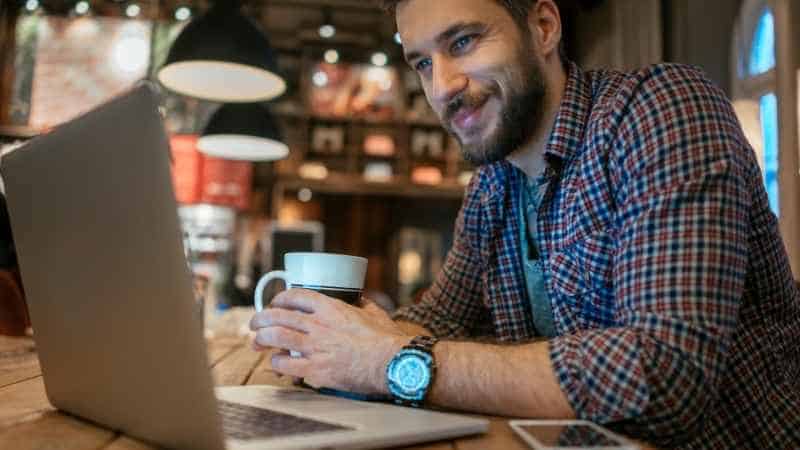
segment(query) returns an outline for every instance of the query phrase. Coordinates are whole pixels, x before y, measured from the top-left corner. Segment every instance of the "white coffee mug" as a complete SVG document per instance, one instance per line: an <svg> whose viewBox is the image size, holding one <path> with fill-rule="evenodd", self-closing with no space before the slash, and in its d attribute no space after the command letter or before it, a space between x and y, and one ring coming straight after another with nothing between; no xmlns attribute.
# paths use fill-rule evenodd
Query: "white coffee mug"
<svg viewBox="0 0 800 450"><path fill-rule="evenodd" d="M367 266L367 259L362 257L338 254L309 252L310 253L288 253L284 255L284 264L285 270L270 272L261 277L256 286L254 303L257 312L264 308L263 291L270 281L280 279L284 281L287 288L302 288L316 291L328 296L336 298L351 304L358 304L363 289Z"/></svg>

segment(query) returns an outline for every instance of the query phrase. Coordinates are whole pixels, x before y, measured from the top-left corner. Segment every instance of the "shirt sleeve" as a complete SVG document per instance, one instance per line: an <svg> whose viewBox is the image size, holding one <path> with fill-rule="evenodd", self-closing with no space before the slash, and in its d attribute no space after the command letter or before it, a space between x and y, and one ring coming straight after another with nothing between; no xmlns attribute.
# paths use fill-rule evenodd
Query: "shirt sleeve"
<svg viewBox="0 0 800 450"><path fill-rule="evenodd" d="M625 421L621 426L659 445L674 446L700 431L705 408L717 397L741 302L748 259L748 213L761 183L756 164L726 97L694 69L678 66L657 66L618 96L616 108L608 116L611 133L607 143L610 173L614 181L618 214L612 279L617 327L582 331L550 341L550 355L558 379L571 404L580 417L602 423Z"/></svg>
<svg viewBox="0 0 800 450"><path fill-rule="evenodd" d="M424 327L440 338L489 336L494 335L490 313L483 303L482 267L476 245L478 234L480 215L480 170L472 179L466 191L465 198L455 224L453 244L439 273L430 287L422 297L419 303L398 309L393 316L394 320L411 322Z"/></svg>

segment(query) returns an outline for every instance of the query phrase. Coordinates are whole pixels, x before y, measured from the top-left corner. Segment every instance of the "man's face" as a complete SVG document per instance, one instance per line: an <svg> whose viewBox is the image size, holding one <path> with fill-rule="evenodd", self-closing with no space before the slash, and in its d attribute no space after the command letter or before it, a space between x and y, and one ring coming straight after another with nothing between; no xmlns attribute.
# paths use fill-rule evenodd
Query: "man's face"
<svg viewBox="0 0 800 450"><path fill-rule="evenodd" d="M539 126L544 106L545 88L539 57L535 53L528 29L521 29L504 7L494 0L406 0L399 5L396 17L407 61L419 74L427 99L446 129L459 141L466 159L478 165L500 160L524 144Z"/></svg>

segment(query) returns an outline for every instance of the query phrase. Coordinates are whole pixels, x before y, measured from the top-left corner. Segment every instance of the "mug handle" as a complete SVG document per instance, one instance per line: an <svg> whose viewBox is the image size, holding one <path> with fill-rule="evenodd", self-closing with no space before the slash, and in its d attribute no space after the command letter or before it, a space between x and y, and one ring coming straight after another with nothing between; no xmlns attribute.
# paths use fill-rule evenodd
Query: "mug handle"
<svg viewBox="0 0 800 450"><path fill-rule="evenodd" d="M255 289L255 295L254 304L257 313L263 310L263 291L269 282L275 279L282 279L288 286L289 282L288 281L286 271L277 270L279 271L271 271L260 278Z"/></svg>

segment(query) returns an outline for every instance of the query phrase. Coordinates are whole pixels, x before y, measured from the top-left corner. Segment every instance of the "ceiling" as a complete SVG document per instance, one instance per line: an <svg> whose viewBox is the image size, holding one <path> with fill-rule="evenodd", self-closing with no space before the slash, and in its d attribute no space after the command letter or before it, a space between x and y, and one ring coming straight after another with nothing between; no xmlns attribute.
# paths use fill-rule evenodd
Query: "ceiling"
<svg viewBox="0 0 800 450"><path fill-rule="evenodd" d="M173 20L174 11L181 6L190 6L194 18L207 10L215 1L240 2L246 15L255 20L267 34L272 45L281 55L299 57L310 49L321 52L328 48L336 48L345 56L348 52L356 59L363 60L375 51L380 50L388 54L391 59L401 58L401 47L394 42L395 27L394 18L382 11L375 0L89 0L93 14L104 16L124 16L124 10L131 3L135 2L142 8L139 18ZM50 13L69 14L78 0L38 0ZM590 9L604 0L557 0L562 8ZM318 31L320 26L327 23L333 24L337 30L334 37L327 39L321 38Z"/></svg>
<svg viewBox="0 0 800 450"><path fill-rule="evenodd" d="M318 41L320 45L359 46L370 49L380 48L385 51L394 52L393 38L395 31L394 19L382 11L374 0L216 0L228 2L238 1L243 4L246 14L260 23L274 45L280 51L289 51ZM123 16L125 7L132 2L138 3L142 12L140 17L153 19L157 18L170 20L179 6L190 6L195 16L205 11L215 0L88 0L94 14L106 16ZM37 0L51 13L68 14L78 0ZM604 0L556 0L564 8L590 8ZM316 31L325 23L332 23L337 29L336 37L328 40L321 39ZM19 0L22 5L25 0Z"/></svg>
<svg viewBox="0 0 800 450"><path fill-rule="evenodd" d="M392 40L395 30L394 19L382 11L373 0L219 0L223 1L240 1L246 14L260 23L267 34L277 47L292 47L310 40L320 39L317 31L322 24L331 23L337 28L337 35L326 42L330 44L358 44L368 46L374 46L379 43L388 45ZM136 2L141 8L140 18L171 20L176 8L188 5L196 16L207 10L214 0L89 0L93 14L103 16L124 16L124 10L131 3ZM38 0L47 12L53 14L66 15L72 12L77 0Z"/></svg>

